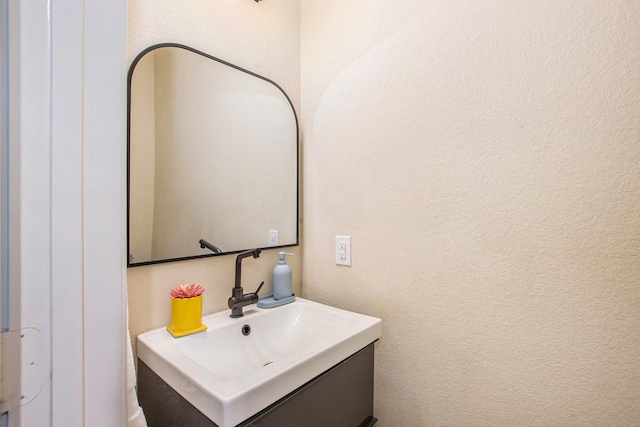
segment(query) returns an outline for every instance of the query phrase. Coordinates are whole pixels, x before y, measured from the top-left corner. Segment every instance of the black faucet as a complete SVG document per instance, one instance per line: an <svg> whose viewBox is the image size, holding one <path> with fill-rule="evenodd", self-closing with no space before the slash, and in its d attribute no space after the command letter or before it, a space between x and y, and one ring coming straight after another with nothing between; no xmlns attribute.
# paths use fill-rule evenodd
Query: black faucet
<svg viewBox="0 0 640 427"><path fill-rule="evenodd" d="M241 284L241 275L242 259L251 256L256 260L260 255L261 251L260 247L255 249L249 250L239 253L236 259L235 284L232 291L232 295L228 300L228 305L231 310L231 318L243 317L243 307L248 305L258 303L258 293L265 282L262 282L254 293L244 294Z"/></svg>

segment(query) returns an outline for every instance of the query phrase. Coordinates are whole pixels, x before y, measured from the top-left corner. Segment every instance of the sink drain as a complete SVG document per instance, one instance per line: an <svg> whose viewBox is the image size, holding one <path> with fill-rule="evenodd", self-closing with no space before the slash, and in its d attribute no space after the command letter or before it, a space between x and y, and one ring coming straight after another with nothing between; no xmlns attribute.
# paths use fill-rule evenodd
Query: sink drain
<svg viewBox="0 0 640 427"><path fill-rule="evenodd" d="M248 324L244 324L246 325L243 325L241 330L243 335L246 336L248 336L251 332L251 328Z"/></svg>

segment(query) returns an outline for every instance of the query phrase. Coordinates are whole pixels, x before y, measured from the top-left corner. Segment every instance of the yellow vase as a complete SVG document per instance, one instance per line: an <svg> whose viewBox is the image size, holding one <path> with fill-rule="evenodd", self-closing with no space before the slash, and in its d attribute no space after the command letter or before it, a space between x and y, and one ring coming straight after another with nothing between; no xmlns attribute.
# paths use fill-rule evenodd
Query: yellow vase
<svg viewBox="0 0 640 427"><path fill-rule="evenodd" d="M203 331L207 329L206 325L202 324L202 295L190 298L172 298L172 308L171 325L167 326L167 330L175 337L179 337Z"/></svg>

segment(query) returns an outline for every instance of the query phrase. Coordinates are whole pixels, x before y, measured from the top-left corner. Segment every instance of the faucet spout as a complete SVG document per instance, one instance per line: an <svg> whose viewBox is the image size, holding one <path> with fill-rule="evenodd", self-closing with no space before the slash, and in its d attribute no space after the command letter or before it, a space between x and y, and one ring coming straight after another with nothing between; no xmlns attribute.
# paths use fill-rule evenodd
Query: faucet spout
<svg viewBox="0 0 640 427"><path fill-rule="evenodd" d="M242 260L252 255L255 260L259 257L262 250L258 248L255 249L245 251L238 254L236 258L235 283L232 291L232 295L228 300L228 305L231 310L231 317L242 317L243 313L242 308L248 305L258 303L258 293L264 283L263 281L254 293L244 294L241 284L241 280Z"/></svg>
<svg viewBox="0 0 640 427"><path fill-rule="evenodd" d="M217 254L222 252L223 251L219 248L203 239L200 239L199 242L200 246L202 249L206 248Z"/></svg>

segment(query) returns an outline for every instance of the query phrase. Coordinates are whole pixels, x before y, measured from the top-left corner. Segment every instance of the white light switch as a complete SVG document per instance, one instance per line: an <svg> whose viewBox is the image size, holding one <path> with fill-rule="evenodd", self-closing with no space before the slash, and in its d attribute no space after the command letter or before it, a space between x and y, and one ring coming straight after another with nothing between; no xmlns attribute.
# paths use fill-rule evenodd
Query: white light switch
<svg viewBox="0 0 640 427"><path fill-rule="evenodd" d="M279 234L278 230L269 230L269 240L268 245L271 246L277 246L279 242Z"/></svg>
<svg viewBox="0 0 640 427"><path fill-rule="evenodd" d="M341 265L351 266L351 245L350 236L335 236L335 242L336 264Z"/></svg>

